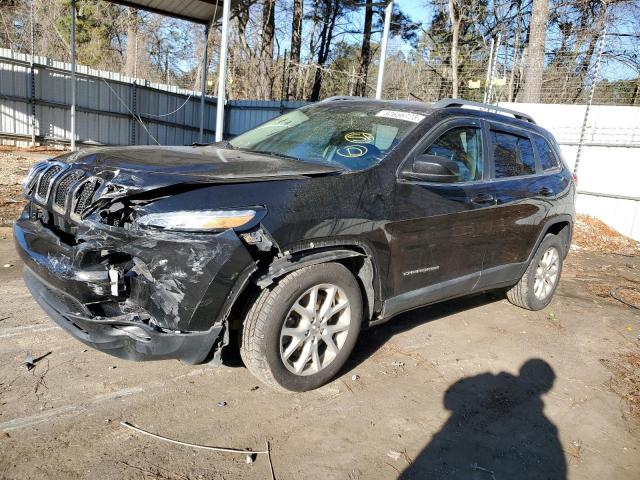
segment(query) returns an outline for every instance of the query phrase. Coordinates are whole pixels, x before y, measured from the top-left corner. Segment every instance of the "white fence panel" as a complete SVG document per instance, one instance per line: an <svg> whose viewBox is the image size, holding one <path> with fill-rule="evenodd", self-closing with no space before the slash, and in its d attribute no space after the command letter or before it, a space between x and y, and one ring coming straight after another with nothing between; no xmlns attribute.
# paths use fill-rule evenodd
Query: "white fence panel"
<svg viewBox="0 0 640 480"><path fill-rule="evenodd" d="M591 215L603 221L620 232L640 241L640 107L622 106L607 106L593 105L591 109L578 170L578 196L575 207L579 213ZM570 168L574 168L585 111L585 105L528 104L502 103L500 105L530 114L538 124L552 132L561 146L563 155Z"/></svg>

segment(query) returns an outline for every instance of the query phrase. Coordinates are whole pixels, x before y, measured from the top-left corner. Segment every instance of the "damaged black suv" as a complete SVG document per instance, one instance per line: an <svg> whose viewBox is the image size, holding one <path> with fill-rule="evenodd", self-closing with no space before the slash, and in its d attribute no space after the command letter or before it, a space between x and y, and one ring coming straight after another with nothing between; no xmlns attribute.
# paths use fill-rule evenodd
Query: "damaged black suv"
<svg viewBox="0 0 640 480"><path fill-rule="evenodd" d="M132 147L87 149L34 165L23 184L28 204L14 227L16 246L25 264L24 281L39 304L61 327L86 344L119 357L135 360L176 358L192 363L221 361L221 349L237 336L244 363L259 379L272 386L297 391L315 389L336 375L353 349L361 327L383 322L403 311L463 295L503 288L513 304L536 311L548 305L555 291L570 243L574 218L575 185L552 135L524 114L459 100L445 100L432 104L337 97L308 106L265 123L229 141L207 146L183 147Z"/></svg>

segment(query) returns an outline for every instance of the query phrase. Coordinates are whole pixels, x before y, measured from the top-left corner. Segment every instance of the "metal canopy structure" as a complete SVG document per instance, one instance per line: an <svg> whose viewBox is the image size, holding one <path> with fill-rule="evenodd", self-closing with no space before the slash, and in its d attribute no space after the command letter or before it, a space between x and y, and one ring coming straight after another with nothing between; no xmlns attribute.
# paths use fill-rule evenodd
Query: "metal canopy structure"
<svg viewBox="0 0 640 480"><path fill-rule="evenodd" d="M226 102L226 78L228 47L229 21L231 6L239 3L244 0L105 0L112 3L143 10L205 25L205 46L207 43L210 25L222 18L221 42L220 46L218 92L217 97L215 139L220 142L223 138L224 124L224 106ZM76 58L75 45L75 0L70 0L71 28L71 92L72 96L70 118L71 122L71 149L75 151L76 137L76 73L75 62ZM371 5L385 5L385 18L381 46L381 52L376 93L376 98L381 99L385 60L393 6L393 0L383 0L379 2L371 2ZM207 67L207 47L203 51L201 76L200 131L199 142L204 143L204 122Z"/></svg>
<svg viewBox="0 0 640 480"><path fill-rule="evenodd" d="M183 0L179 1L171 0L107 0L114 3L155 13L206 25L219 19L222 15L224 0ZM231 0L227 3L238 4L238 0Z"/></svg>
<svg viewBox="0 0 640 480"><path fill-rule="evenodd" d="M181 1L169 0L106 0L112 3L143 10L205 25L205 45L207 44L209 29L211 24L222 18L222 26L216 120L216 141L222 140L224 117L225 92L228 42L229 21L231 5L241 0L185 0ZM71 0L70 4L71 28L71 98L70 122L71 126L71 149L75 151L76 143L76 75L75 62L76 58L75 43L75 0ZM207 48L203 52L201 81L200 132L199 140L202 144L204 140L204 124L207 66Z"/></svg>

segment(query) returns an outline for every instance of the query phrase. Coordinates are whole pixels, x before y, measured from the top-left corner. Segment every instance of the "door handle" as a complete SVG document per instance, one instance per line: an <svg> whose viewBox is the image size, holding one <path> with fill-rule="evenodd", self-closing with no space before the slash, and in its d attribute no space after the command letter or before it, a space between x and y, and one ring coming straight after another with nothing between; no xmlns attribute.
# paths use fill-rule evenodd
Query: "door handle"
<svg viewBox="0 0 640 480"><path fill-rule="evenodd" d="M485 193L481 193L471 198L471 203L479 205L495 204L496 200L494 196L490 194Z"/></svg>
<svg viewBox="0 0 640 480"><path fill-rule="evenodd" d="M551 188L547 187L544 187L539 190L539 194L547 197L553 195L553 191Z"/></svg>

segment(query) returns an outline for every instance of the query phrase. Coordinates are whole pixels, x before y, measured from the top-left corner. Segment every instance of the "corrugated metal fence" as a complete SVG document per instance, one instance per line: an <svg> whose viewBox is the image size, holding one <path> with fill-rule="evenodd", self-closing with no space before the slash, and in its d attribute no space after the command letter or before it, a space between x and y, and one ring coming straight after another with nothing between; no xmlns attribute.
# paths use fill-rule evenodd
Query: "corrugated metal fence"
<svg viewBox="0 0 640 480"><path fill-rule="evenodd" d="M189 145L199 140L200 96L198 92L132 78L112 72L102 71L79 65L77 69L77 142L116 145L148 144ZM37 56L33 58L33 75L29 56L0 48L0 139L25 140L31 139L31 124L34 119L36 136L39 141L64 143L70 140L70 110L71 88L69 64ZM249 101L231 100L226 105L225 136L234 136L282 113L302 106L306 102ZM207 96L205 106L205 141L214 142L216 98Z"/></svg>

